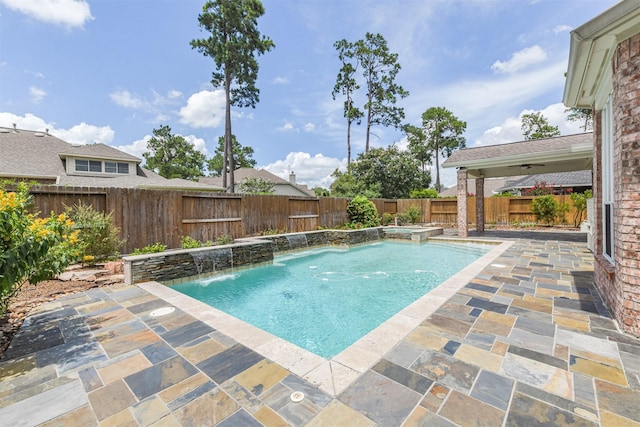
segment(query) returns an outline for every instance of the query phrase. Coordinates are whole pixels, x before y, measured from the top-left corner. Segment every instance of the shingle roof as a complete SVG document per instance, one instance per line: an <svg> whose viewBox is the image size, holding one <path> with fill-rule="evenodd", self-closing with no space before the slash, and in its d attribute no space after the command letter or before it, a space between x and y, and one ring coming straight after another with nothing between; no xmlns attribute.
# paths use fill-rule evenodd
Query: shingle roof
<svg viewBox="0 0 640 427"><path fill-rule="evenodd" d="M141 159L107 145L100 143L95 144L75 146L71 146L69 150L59 153L61 157L67 155L81 157L85 157L107 159L129 161L140 163Z"/></svg>
<svg viewBox="0 0 640 427"><path fill-rule="evenodd" d="M478 161L485 159L501 158L514 156L532 155L536 153L546 153L570 149L575 145L584 144L592 144L593 140L592 132L535 140L515 142L503 144L460 149L456 151L448 158L443 163L443 167L455 164Z"/></svg>
<svg viewBox="0 0 640 427"><path fill-rule="evenodd" d="M592 170L584 170L582 171L577 171L556 173L540 174L527 176L515 182L510 183L501 188L497 191L507 191L513 189L532 188L538 183L544 182L550 186L557 187L577 187L592 186Z"/></svg>
<svg viewBox="0 0 640 427"><path fill-rule="evenodd" d="M243 168L239 168L234 171L234 180L237 185L247 178L262 178L264 181L272 183L276 187L276 194L282 194L295 195L301 193L308 196L315 197L315 193L305 185L293 184L286 180L270 172L263 169ZM222 187L223 181L223 177L201 177L198 182ZM289 192L285 189L279 190L277 188L281 188L285 187L289 188Z"/></svg>
<svg viewBox="0 0 640 427"><path fill-rule="evenodd" d="M203 191L220 191L222 188L182 179L167 179L139 166L140 159L104 144L95 144L83 146L75 146L45 132L38 132L26 130L4 128L0 127L0 177L24 177L32 179L43 178L52 178L57 181L57 185L130 188L161 188L184 189ZM138 164L135 175L106 175L102 176L80 175L67 175L65 167L65 156L76 156L107 160L115 160L131 162Z"/></svg>

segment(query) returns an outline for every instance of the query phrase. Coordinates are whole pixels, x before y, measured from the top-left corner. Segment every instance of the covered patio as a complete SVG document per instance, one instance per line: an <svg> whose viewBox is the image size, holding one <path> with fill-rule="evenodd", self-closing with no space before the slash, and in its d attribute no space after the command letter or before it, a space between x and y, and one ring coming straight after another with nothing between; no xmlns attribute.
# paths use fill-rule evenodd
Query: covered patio
<svg viewBox="0 0 640 427"><path fill-rule="evenodd" d="M466 238L469 234L469 225L467 221L468 206L467 197L469 192L467 180L475 177L476 211L476 231L483 232L485 228L484 195L484 179L499 177L585 170L592 169L593 159L593 137L591 132L585 133L544 139L525 141L481 147L461 149L453 153L443 164L444 168L457 168L457 184L458 236Z"/></svg>

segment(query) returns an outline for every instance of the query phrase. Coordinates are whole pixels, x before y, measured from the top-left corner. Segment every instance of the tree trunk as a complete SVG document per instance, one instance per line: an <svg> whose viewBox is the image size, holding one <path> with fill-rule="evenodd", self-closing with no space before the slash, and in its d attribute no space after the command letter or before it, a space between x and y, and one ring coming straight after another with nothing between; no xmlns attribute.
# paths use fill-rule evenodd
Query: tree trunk
<svg viewBox="0 0 640 427"><path fill-rule="evenodd" d="M365 154L368 153L370 144L370 137L371 117L371 105L369 101L369 107L367 110L367 124L366 137Z"/></svg>
<svg viewBox="0 0 640 427"><path fill-rule="evenodd" d="M235 191L234 168L231 131L231 108L230 93L231 77L225 68L225 142L224 146L223 179L223 185L228 193L232 193ZM227 173L229 178L227 181Z"/></svg>
<svg viewBox="0 0 640 427"><path fill-rule="evenodd" d="M436 145L435 156L436 176L435 188L438 193L440 192L440 185L439 164L439 147L440 146Z"/></svg>

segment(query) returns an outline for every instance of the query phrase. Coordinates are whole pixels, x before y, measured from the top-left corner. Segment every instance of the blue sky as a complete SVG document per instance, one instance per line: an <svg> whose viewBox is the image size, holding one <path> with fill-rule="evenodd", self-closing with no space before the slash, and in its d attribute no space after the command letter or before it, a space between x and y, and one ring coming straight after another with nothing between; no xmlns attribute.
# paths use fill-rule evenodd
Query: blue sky
<svg viewBox="0 0 640 427"><path fill-rule="evenodd" d="M539 110L565 134L580 133L579 125L567 122L561 101L568 56L570 31L614 5L616 0L262 0L267 13L259 20L259 31L273 39L277 47L259 58L260 103L256 107L233 110L233 131L242 145L254 147L257 165L285 178L293 169L300 184L329 187L333 170L346 167L346 123L342 115L343 99L332 100L331 93L340 66L333 45L338 39L359 40L368 32L383 34L402 67L397 80L411 95L398 103L405 109L407 123L419 124L421 113L433 106L444 106L467 123L466 140L469 147L521 140L520 115ZM81 144L101 142L141 157L153 129L166 125L211 157L219 139L224 132L224 93L210 84L214 62L189 47L190 39L207 37L199 28L197 19L205 0L0 0L0 125L33 130L48 130L68 142ZM372 146L407 145L403 135L393 128L373 128ZM352 157L364 150L365 126L358 126L352 131ZM454 185L455 173L447 169L441 177L445 186Z"/></svg>

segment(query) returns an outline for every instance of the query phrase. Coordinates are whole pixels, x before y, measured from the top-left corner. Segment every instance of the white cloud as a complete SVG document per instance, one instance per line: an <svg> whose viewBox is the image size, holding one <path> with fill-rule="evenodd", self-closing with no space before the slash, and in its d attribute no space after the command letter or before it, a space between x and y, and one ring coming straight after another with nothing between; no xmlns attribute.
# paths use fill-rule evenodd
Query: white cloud
<svg viewBox="0 0 640 427"><path fill-rule="evenodd" d="M113 102L120 106L127 108L136 109L141 109L145 107L146 103L141 97L137 96L126 90L122 90L112 93L109 95Z"/></svg>
<svg viewBox="0 0 640 427"><path fill-rule="evenodd" d="M304 131L307 132L311 132L315 130L315 126L314 124L309 122L304 125Z"/></svg>
<svg viewBox="0 0 640 427"><path fill-rule="evenodd" d="M286 77L278 76L273 79L273 83L279 85L289 84L291 82Z"/></svg>
<svg viewBox="0 0 640 427"><path fill-rule="evenodd" d="M7 112L0 112L0 126L5 127L12 128L14 123L18 129L38 131L43 131L46 129L53 129L54 127L53 123L47 123L42 119L30 113L26 113L24 116L20 116Z"/></svg>
<svg viewBox="0 0 640 427"><path fill-rule="evenodd" d="M276 128L277 131L282 132L286 132L297 131L297 130L291 122L286 122L280 127Z"/></svg>
<svg viewBox="0 0 640 427"><path fill-rule="evenodd" d="M530 65L542 62L547 58L547 54L544 49L537 45L534 45L514 53L510 59L504 62L500 61L496 61L491 67L496 73L513 73Z"/></svg>
<svg viewBox="0 0 640 427"><path fill-rule="evenodd" d="M558 25L554 27L552 31L556 34L563 32L571 31L572 29L572 27L568 25Z"/></svg>
<svg viewBox="0 0 640 427"><path fill-rule="evenodd" d="M311 188L318 186L328 188L334 179L331 175L336 169L346 169L346 159L341 160L336 158L327 157L320 153L312 157L311 154L303 152L290 152L284 160L279 160L264 166L259 167L287 180L291 171L295 172L296 176L296 182L299 184L304 184Z"/></svg>
<svg viewBox="0 0 640 427"><path fill-rule="evenodd" d="M212 91L204 90L190 96L186 105L179 110L180 122L196 128L213 127L217 127L223 122L225 110L225 92L222 90L216 90Z"/></svg>
<svg viewBox="0 0 640 427"><path fill-rule="evenodd" d="M39 103L47 94L43 89L32 86L32 87L29 88L29 93L33 102L35 103Z"/></svg>
<svg viewBox="0 0 640 427"><path fill-rule="evenodd" d="M56 25L61 25L70 28L82 28L86 22L94 19L91 13L89 3L83 0L0 0L5 6L11 9L22 13L39 21L50 23Z"/></svg>
<svg viewBox="0 0 640 427"><path fill-rule="evenodd" d="M173 99L178 98L182 96L182 92L181 92L177 90L169 90L166 96L167 96L168 99Z"/></svg>
<svg viewBox="0 0 640 427"><path fill-rule="evenodd" d="M79 124L74 126L67 130L63 129L53 129L50 133L71 144L86 144L97 143L110 144L113 140L116 132L109 126L103 126L99 127L82 122Z"/></svg>
<svg viewBox="0 0 640 427"><path fill-rule="evenodd" d="M134 141L130 144L124 145L114 145L113 147L120 150L137 157L143 159L142 153L147 151L147 143L151 136L147 135L141 139Z"/></svg>
<svg viewBox="0 0 640 427"><path fill-rule="evenodd" d="M522 141L524 138L521 127L521 119L524 114L539 112L547 119L550 125L557 126L562 136L583 132L579 123L571 122L567 120L566 107L561 103L554 103L541 110L536 110L526 109L521 112L518 117L510 117L506 119L498 126L492 128L485 131L481 137L476 140L473 146L483 146L499 144Z"/></svg>
<svg viewBox="0 0 640 427"><path fill-rule="evenodd" d="M193 145L196 150L199 151L209 157L209 153L206 146L205 140L201 138L197 137L193 135L186 135L188 136L183 136L187 142L188 142Z"/></svg>

